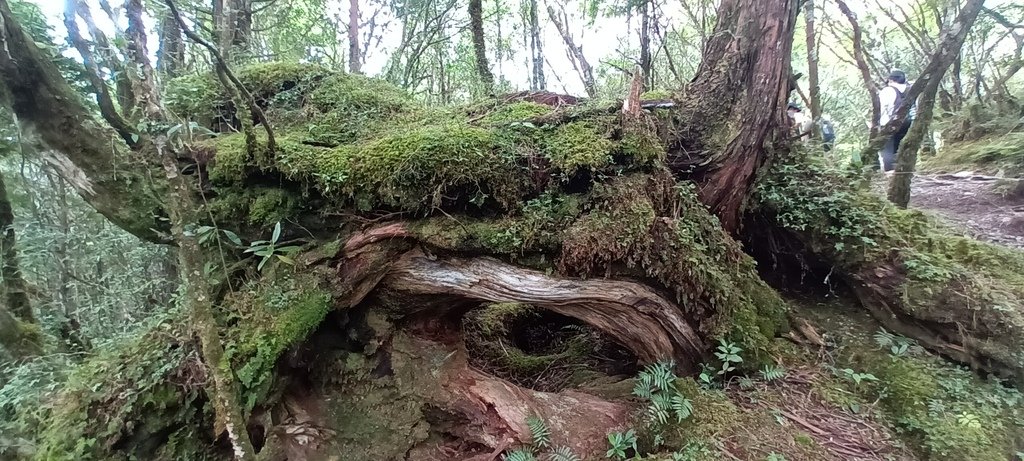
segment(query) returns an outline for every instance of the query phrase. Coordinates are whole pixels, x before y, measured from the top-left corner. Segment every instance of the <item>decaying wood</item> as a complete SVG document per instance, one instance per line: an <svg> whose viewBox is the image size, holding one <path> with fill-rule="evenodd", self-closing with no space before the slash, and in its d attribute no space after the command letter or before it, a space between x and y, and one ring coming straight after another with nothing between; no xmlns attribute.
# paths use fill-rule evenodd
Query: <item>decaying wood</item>
<svg viewBox="0 0 1024 461"><path fill-rule="evenodd" d="M631 282L604 279L576 280L547 275L541 272L514 266L492 258L482 257L468 259L431 257L413 250L396 261L384 283L392 290L421 295L448 295L488 302L521 302L578 319L602 331L633 352L645 363L672 358L682 370L693 371L706 348L683 316L681 309L644 285Z"/></svg>
<svg viewBox="0 0 1024 461"><path fill-rule="evenodd" d="M928 349L978 370L983 370L1019 384L1024 383L1024 367L1006 351L1019 350L1020 337L1008 324L975 308L974 318L968 317L974 302L965 295L972 290L954 280L946 288L946 296L936 296L931 298L942 305L931 306L927 309L916 309L908 304L907 295L902 287L905 277L900 269L889 263L881 262L863 268L856 273L844 278L864 307L888 330L914 339Z"/></svg>

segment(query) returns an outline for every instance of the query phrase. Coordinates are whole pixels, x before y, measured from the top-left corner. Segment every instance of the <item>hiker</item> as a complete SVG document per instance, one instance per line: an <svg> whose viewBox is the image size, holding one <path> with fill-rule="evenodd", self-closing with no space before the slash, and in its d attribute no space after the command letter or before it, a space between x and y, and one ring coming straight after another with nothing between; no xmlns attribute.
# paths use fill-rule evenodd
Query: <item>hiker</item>
<svg viewBox="0 0 1024 461"><path fill-rule="evenodd" d="M822 146L824 151L827 152L831 151L834 146L836 136L835 129L829 114L823 114L821 118L820 124L822 139Z"/></svg>
<svg viewBox="0 0 1024 461"><path fill-rule="evenodd" d="M793 133L794 137L799 137L802 143L810 139L811 130L813 129L813 121L802 113L802 110L799 105L792 102L788 104L787 113L791 120L793 125Z"/></svg>
<svg viewBox="0 0 1024 461"><path fill-rule="evenodd" d="M905 72L893 68L887 80L887 85L879 92L880 110L879 126L883 127L888 124L902 105L906 91L909 87ZM884 172L894 171L896 158L901 142L909 130L917 108L913 106L900 127L890 136L885 145L879 152L879 162Z"/></svg>

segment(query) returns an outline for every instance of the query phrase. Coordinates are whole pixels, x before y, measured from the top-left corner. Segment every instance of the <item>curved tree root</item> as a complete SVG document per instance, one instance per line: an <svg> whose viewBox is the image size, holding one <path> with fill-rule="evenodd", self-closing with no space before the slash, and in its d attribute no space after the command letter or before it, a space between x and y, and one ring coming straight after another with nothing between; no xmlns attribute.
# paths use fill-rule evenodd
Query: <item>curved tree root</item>
<svg viewBox="0 0 1024 461"><path fill-rule="evenodd" d="M453 295L460 298L493 302L522 302L580 320L604 332L635 354L642 361L649 363L664 359L673 359L682 371L693 371L705 349L702 342L683 316L681 309L645 285L624 281L598 279L576 280L547 275L541 272L511 265L489 257L463 258L446 258L430 257L418 251L410 251L395 263L383 284L395 291L418 295Z"/></svg>

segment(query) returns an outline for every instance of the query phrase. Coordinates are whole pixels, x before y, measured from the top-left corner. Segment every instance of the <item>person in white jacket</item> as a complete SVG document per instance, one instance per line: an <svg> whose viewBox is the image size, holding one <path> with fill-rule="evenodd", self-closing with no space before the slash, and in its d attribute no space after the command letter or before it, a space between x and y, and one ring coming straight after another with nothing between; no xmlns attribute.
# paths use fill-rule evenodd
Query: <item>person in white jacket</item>
<svg viewBox="0 0 1024 461"><path fill-rule="evenodd" d="M879 124L883 127L891 121L902 104L906 92L909 88L905 72L894 68L889 75L886 86L879 92L880 112ZM893 171L895 167L896 157L901 142L909 130L911 124L916 113L916 106L912 106L910 112L899 128L890 136L885 145L879 152L879 163L885 172Z"/></svg>
<svg viewBox="0 0 1024 461"><path fill-rule="evenodd" d="M787 113L792 122L792 132L800 141L805 143L811 138L811 131L813 128L813 122L810 118L803 114L802 109L796 104L792 102L788 104Z"/></svg>

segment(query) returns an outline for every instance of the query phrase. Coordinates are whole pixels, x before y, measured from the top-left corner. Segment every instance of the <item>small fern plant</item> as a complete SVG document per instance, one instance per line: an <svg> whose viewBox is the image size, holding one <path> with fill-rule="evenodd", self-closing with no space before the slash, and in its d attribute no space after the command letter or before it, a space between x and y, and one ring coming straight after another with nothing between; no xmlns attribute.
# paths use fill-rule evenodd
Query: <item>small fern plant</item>
<svg viewBox="0 0 1024 461"><path fill-rule="evenodd" d="M545 459L547 461L582 461L579 457L567 447L560 447L553 450L549 453Z"/></svg>
<svg viewBox="0 0 1024 461"><path fill-rule="evenodd" d="M546 461L580 461L579 457L573 453L569 447L561 447L553 448L550 429L544 420L537 416L531 416L526 419L526 423L530 431L531 441L530 445L508 452L502 456L502 461L535 461L539 459ZM551 451L545 453L546 449Z"/></svg>
<svg viewBox="0 0 1024 461"><path fill-rule="evenodd" d="M673 371L675 364L671 361L662 361L649 365L639 374L632 393L642 399L647 401L646 414L651 421L659 425L666 425L673 416L677 423L689 417L693 412L692 402L680 393L675 383L678 378Z"/></svg>
<svg viewBox="0 0 1024 461"><path fill-rule="evenodd" d="M544 420L536 416L529 416L526 421L531 433L531 441L534 448L539 449L551 447L551 432Z"/></svg>
<svg viewBox="0 0 1024 461"><path fill-rule="evenodd" d="M786 373L786 369L782 366L777 364L768 364L763 367L759 372L761 378L765 381L769 382L777 380L785 377Z"/></svg>
<svg viewBox="0 0 1024 461"><path fill-rule="evenodd" d="M502 456L502 461L537 461L536 457L532 451L527 449L518 449L507 453Z"/></svg>

